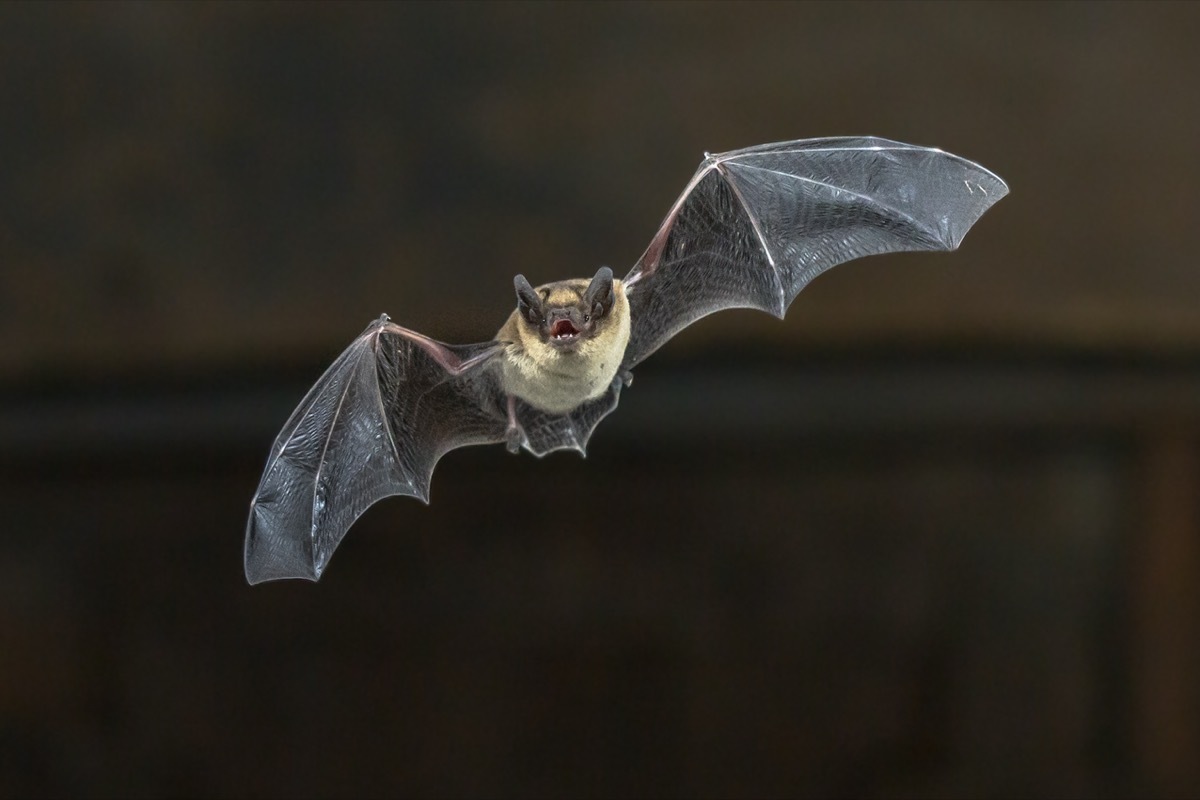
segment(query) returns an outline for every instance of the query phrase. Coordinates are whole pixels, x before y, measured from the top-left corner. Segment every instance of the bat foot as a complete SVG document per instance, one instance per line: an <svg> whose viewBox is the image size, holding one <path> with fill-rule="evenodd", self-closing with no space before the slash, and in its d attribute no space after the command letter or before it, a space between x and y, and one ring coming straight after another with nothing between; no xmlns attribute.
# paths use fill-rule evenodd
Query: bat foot
<svg viewBox="0 0 1200 800"><path fill-rule="evenodd" d="M524 438L522 430L517 426L510 426L506 431L505 437L506 449L511 453L518 454Z"/></svg>
<svg viewBox="0 0 1200 800"><path fill-rule="evenodd" d="M505 433L506 447L510 453L517 454L525 439L524 431L517 419L516 412L516 397L511 395L507 399L507 425Z"/></svg>

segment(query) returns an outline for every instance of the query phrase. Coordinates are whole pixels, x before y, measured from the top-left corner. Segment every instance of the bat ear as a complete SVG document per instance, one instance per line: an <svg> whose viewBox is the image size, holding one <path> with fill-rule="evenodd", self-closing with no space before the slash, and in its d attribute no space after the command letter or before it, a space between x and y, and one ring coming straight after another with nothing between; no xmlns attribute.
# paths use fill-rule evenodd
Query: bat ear
<svg viewBox="0 0 1200 800"><path fill-rule="evenodd" d="M537 325L542 321L541 298L528 281L521 273L514 277L514 285L516 292L518 305L521 315L531 323Z"/></svg>
<svg viewBox="0 0 1200 800"><path fill-rule="evenodd" d="M591 281L584 295L584 302L593 314L604 315L610 311L615 299L612 270L605 266L600 268Z"/></svg>

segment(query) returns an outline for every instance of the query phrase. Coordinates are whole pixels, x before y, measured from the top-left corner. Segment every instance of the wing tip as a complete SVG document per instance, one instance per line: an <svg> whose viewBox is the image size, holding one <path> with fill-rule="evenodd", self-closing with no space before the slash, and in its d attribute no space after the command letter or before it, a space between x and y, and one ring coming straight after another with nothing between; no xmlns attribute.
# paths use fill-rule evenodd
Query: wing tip
<svg viewBox="0 0 1200 800"><path fill-rule="evenodd" d="M271 581L291 579L302 579L315 582L320 579L324 565L320 565L309 559L298 559L296 552L281 552L279 548L274 546L271 538L263 535L258 526L259 499L257 493L250 503L250 512L247 521L243 553L243 571L247 583L252 586Z"/></svg>
<svg viewBox="0 0 1200 800"><path fill-rule="evenodd" d="M251 573L248 569L245 575L247 583L252 586L270 582L274 582L288 580L305 580L314 583L318 582L320 578L320 574L309 575L297 574L265 574Z"/></svg>
<svg viewBox="0 0 1200 800"><path fill-rule="evenodd" d="M1009 189L1006 182L985 168L976 164L975 166L987 176L992 179L988 188L977 178L975 182L975 189L971 189L971 184L965 181L968 190L977 198L974 206L966 216L956 225L946 226L944 243L948 251L958 250L967 235L987 212L997 203L1009 194Z"/></svg>
<svg viewBox="0 0 1200 800"><path fill-rule="evenodd" d="M315 583L319 580L324 570L316 564L295 566L294 560L280 557L276 554L260 551L254 542L248 541L244 552L243 569L246 582L252 586L267 582L294 579L308 580Z"/></svg>

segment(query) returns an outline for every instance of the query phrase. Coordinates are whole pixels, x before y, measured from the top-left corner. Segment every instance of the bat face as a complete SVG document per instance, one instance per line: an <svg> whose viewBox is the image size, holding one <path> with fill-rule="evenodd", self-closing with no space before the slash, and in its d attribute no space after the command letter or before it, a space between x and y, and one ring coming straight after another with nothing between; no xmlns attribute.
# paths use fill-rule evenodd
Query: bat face
<svg viewBox="0 0 1200 800"><path fill-rule="evenodd" d="M592 279L576 279L547 284L534 289L522 275L516 276L517 307L495 338L507 344L504 355L495 366L504 392L510 397L518 398L543 412L565 414L608 391L619 369L630 335L629 305L620 282L615 280L610 269L604 266Z"/></svg>
<svg viewBox="0 0 1200 800"><path fill-rule="evenodd" d="M517 293L519 323L527 337L534 336L542 344L564 354L577 352L583 343L601 334L610 323L610 314L616 298L612 272L608 267L602 267L590 281L579 279L557 282L534 289L522 275L517 275L513 282Z"/></svg>

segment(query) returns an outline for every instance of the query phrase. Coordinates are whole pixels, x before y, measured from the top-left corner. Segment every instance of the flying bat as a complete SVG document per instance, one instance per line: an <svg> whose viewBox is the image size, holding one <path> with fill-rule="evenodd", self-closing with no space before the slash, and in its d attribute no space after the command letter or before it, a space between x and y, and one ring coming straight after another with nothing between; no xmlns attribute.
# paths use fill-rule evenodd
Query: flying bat
<svg viewBox="0 0 1200 800"><path fill-rule="evenodd" d="M523 448L539 457L556 450L584 451L597 424L616 408L621 390L632 383L632 370L681 330L709 313L730 308L757 308L781 318L800 290L829 267L863 256L900 251L954 251L977 219L1009 190L1003 180L980 165L937 149L870 137L809 139L751 147L706 157L630 272L620 280L605 266L592 277L533 286L521 275L515 276L516 308L491 342L449 345L395 324L385 314L372 323L331 365L300 403L275 440L250 508L244 551L245 576L251 584L283 578L318 580L350 526L370 505L390 495L414 496L427 503L434 466L447 451L467 445L504 443L514 453Z"/></svg>

